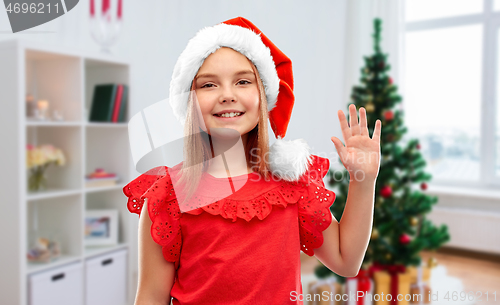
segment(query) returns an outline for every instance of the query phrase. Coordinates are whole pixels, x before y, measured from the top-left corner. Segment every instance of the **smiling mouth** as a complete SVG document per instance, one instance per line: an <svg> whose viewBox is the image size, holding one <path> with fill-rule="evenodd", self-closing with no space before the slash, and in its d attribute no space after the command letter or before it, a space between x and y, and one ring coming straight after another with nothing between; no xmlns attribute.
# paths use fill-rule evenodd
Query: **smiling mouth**
<svg viewBox="0 0 500 305"><path fill-rule="evenodd" d="M218 114L214 114L215 117L220 118L235 118L243 116L245 113L243 112L239 112L241 113L230 113Z"/></svg>

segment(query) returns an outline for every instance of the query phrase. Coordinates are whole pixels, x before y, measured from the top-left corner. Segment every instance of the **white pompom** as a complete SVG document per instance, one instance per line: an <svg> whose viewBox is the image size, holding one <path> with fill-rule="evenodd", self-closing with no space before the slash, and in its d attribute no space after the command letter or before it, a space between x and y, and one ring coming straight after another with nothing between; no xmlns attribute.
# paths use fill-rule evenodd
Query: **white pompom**
<svg viewBox="0 0 500 305"><path fill-rule="evenodd" d="M284 180L291 181L297 181L308 169L312 158L309 151L310 149L306 141L302 139L299 139L291 141L283 140L279 136L277 140L270 148L269 160L271 173Z"/></svg>

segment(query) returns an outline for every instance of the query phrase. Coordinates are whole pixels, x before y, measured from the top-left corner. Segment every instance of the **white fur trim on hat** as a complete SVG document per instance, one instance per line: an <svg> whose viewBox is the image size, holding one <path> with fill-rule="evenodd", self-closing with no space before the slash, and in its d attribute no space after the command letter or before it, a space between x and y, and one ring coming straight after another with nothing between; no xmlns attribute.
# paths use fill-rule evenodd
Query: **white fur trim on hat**
<svg viewBox="0 0 500 305"><path fill-rule="evenodd" d="M278 137L276 142L270 147L269 159L271 172L278 177L284 180L291 181L297 181L308 169L312 159L307 142L303 139L299 139L291 141L284 140Z"/></svg>
<svg viewBox="0 0 500 305"><path fill-rule="evenodd" d="M187 113L187 97L186 93L190 91L192 82L206 58L221 47L229 47L239 52L247 57L255 66L259 72L261 78L265 89L268 105L268 111L271 111L276 105L280 82L270 50L262 41L259 35L249 29L239 26L221 23L214 26L202 28L188 43L187 46L181 54L175 65L170 86L170 104L177 119L184 125Z"/></svg>

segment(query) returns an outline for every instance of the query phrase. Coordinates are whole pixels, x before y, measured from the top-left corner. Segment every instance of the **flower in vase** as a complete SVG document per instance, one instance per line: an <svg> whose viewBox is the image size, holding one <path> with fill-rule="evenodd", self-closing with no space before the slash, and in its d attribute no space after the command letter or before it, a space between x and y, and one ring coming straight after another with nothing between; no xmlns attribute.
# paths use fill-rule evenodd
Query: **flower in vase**
<svg viewBox="0 0 500 305"><path fill-rule="evenodd" d="M61 166L65 165L66 161L63 152L59 149L49 144L36 147L32 145L28 144L27 146L26 163L27 169L31 170L30 171L28 183L28 187L30 191L36 191L46 187L46 177L45 172L46 168L52 164L56 165Z"/></svg>

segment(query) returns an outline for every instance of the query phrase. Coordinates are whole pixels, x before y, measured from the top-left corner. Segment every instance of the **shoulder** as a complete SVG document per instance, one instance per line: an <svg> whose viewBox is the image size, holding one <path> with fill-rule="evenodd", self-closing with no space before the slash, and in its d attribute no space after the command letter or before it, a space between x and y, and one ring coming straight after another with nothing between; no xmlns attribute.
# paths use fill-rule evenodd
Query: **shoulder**
<svg viewBox="0 0 500 305"><path fill-rule="evenodd" d="M123 188L123 192L128 198L127 206L130 212L140 215L144 204L145 199L147 199L147 204L148 214L152 222L151 229L151 237L158 245L162 246L162 252L164 257L167 261L175 263L175 269L179 267L180 250L182 245L182 238L179 218L180 214L171 185L170 173L172 173L171 169L166 166L160 166L149 170L131 181Z"/></svg>
<svg viewBox="0 0 500 305"><path fill-rule="evenodd" d="M144 199L148 198L148 200L167 200L175 198L171 192L167 192L172 183L171 178L171 174L179 170L181 166L182 162L181 163L171 168L167 166L161 166L155 167L145 172L132 180L122 188L124 195L128 197L128 202L127 206L130 212L135 213L140 215L141 210L144 203Z"/></svg>
<svg viewBox="0 0 500 305"><path fill-rule="evenodd" d="M315 183L321 182L328 172L330 167L330 162L328 158L321 157L316 155L310 155L310 161L308 164L307 168L303 174L302 174L298 180L300 182L317 182Z"/></svg>
<svg viewBox="0 0 500 305"><path fill-rule="evenodd" d="M314 256L314 249L319 248L323 243L323 236L322 232L328 228L333 219L330 209L336 198L336 193L326 188L323 180L328 172L330 164L328 159L314 155L312 155L312 160L306 172L301 177L298 183L304 190L304 194L298 202L299 212L300 235L301 249L304 253L310 256Z"/></svg>

